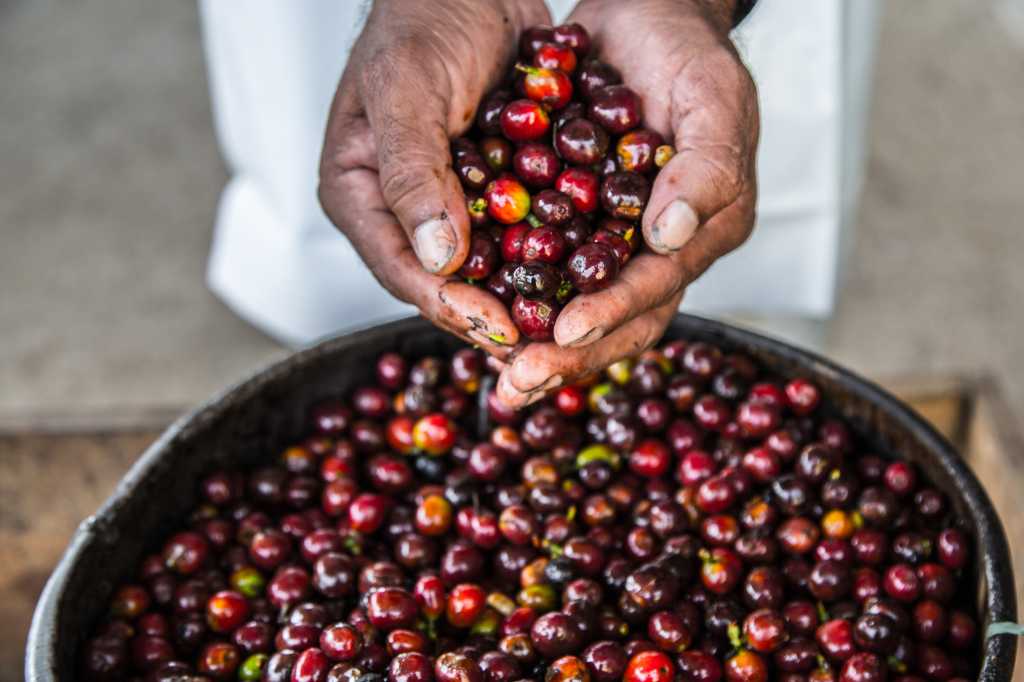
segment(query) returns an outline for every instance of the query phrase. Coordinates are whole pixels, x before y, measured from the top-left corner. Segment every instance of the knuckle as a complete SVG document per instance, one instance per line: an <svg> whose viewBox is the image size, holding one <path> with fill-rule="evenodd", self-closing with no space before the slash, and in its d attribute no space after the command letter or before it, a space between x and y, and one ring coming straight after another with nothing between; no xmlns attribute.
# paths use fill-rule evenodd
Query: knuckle
<svg viewBox="0 0 1024 682"><path fill-rule="evenodd" d="M756 220L756 198L753 192L744 192L737 200L738 217L732 230L727 231L724 240L727 251L732 251L746 242L753 232Z"/></svg>
<svg viewBox="0 0 1024 682"><path fill-rule="evenodd" d="M321 156L318 171L318 197L323 208L327 211L330 200L338 193L347 194L351 193L358 171L366 169L369 155L373 154L373 145L365 118L346 114L341 114L332 122Z"/></svg>
<svg viewBox="0 0 1024 682"><path fill-rule="evenodd" d="M734 145L722 143L703 148L703 164L707 181L723 199L723 203L730 203L739 196L746 182L746 166L744 152Z"/></svg>
<svg viewBox="0 0 1024 682"><path fill-rule="evenodd" d="M609 312L611 316L618 320L624 319L634 307L636 303L636 293L632 284L624 278L620 278L619 285L607 288L607 295L606 308Z"/></svg>
<svg viewBox="0 0 1024 682"><path fill-rule="evenodd" d="M430 184L435 171L428 165L403 160L387 163L381 167L380 182L382 194L389 205L396 208L415 202L417 199Z"/></svg>
<svg viewBox="0 0 1024 682"><path fill-rule="evenodd" d="M385 43L376 48L367 56L362 65L360 81L363 91L368 97L381 91L384 85L393 83L407 74L416 73L420 62L418 54L420 50L415 40L403 40L400 32Z"/></svg>
<svg viewBox="0 0 1024 682"><path fill-rule="evenodd" d="M647 317L643 326L641 334L639 334L632 354L635 355L648 350L656 344L661 336L662 328L659 320L656 315L651 314Z"/></svg>
<svg viewBox="0 0 1024 682"><path fill-rule="evenodd" d="M374 278L394 297L400 301L416 305L425 317L431 318L433 311L426 309L423 301L417 300L415 296L400 285L399 280L395 275L393 261L388 259L384 259L366 264Z"/></svg>
<svg viewBox="0 0 1024 682"><path fill-rule="evenodd" d="M747 68L732 50L723 46L706 50L687 62L674 82L673 95L676 106L689 115L698 115L702 110L709 119L708 124L725 133L730 133L729 138L748 146L750 139L749 130L757 130L757 94L754 82Z"/></svg>
<svg viewBox="0 0 1024 682"><path fill-rule="evenodd" d="M342 138L328 144L322 156L319 168L319 180L322 188L326 186L332 188L340 184L344 179L348 172L358 166L354 158L354 142L348 138Z"/></svg>
<svg viewBox="0 0 1024 682"><path fill-rule="evenodd" d="M339 229L345 232L346 226L345 221L339 219L336 208L339 204L343 204L351 193L350 188L350 173L339 166L323 164L321 168L317 190L317 195L320 205L326 214Z"/></svg>
<svg viewBox="0 0 1024 682"><path fill-rule="evenodd" d="M723 95L745 96L749 94L752 83L749 73L734 51L724 46L706 49L687 65L683 73L687 85L699 91L719 93Z"/></svg>

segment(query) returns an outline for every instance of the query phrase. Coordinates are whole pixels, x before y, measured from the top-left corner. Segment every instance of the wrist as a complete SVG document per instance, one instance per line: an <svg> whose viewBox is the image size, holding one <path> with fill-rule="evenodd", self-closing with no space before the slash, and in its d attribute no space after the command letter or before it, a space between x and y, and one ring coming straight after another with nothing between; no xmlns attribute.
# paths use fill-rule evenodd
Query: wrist
<svg viewBox="0 0 1024 682"><path fill-rule="evenodd" d="M733 17L740 0L687 0L691 3L697 5L714 24L718 30L727 33L733 26Z"/></svg>
<svg viewBox="0 0 1024 682"><path fill-rule="evenodd" d="M580 0L577 6L577 12L584 10L598 15L610 11L619 16L627 16L647 12L663 15L687 15L704 23L720 36L727 37L732 28L750 11L757 0L632 0L628 3L617 0Z"/></svg>

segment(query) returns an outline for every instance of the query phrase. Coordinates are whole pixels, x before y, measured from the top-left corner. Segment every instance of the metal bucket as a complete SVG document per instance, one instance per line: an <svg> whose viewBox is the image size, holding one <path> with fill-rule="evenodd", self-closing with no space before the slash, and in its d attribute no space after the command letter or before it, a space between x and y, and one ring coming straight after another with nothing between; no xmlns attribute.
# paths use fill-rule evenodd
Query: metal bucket
<svg viewBox="0 0 1024 682"><path fill-rule="evenodd" d="M246 466L303 434L308 407L324 398L347 394L356 386L372 380L377 355L392 350L411 356L450 352L461 344L420 318L403 320L326 340L273 365L218 396L173 424L139 459L99 511L80 526L45 587L34 614L26 654L26 680L75 680L81 647L105 609L114 587L131 578L143 555L170 532L197 501L197 480L213 467ZM1016 620L1016 601L1010 556L1003 528L985 491L950 443L902 403L874 385L824 359L792 346L714 321L681 314L674 319L665 337L710 341L726 350L746 352L766 369L783 377L804 376L819 383L830 406L881 452L898 454L915 463L948 498L974 540L976 550L968 578L977 581L977 606L983 633L989 622ZM1016 648L1013 638L1004 634L981 643L983 662L978 680L990 682L1011 680Z"/></svg>

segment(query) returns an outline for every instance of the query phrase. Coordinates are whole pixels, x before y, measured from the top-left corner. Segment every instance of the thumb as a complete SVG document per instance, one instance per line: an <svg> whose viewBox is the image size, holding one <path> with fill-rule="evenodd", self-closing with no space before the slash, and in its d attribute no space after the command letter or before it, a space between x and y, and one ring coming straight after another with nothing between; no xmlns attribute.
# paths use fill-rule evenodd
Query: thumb
<svg viewBox="0 0 1024 682"><path fill-rule="evenodd" d="M460 267L469 250L470 226L464 195L458 179L452 169L448 135L449 100L438 85L446 82L446 77L430 78L431 66L415 56L407 48L377 53L364 70L363 88L366 113L375 137L378 154L380 186L385 202L398 219L423 266L428 272L445 275L453 273ZM443 71L443 66L439 65L432 70Z"/></svg>
<svg viewBox="0 0 1024 682"><path fill-rule="evenodd" d="M754 181L754 161L758 132L758 117L752 81L744 68L726 52L720 58L706 54L687 67L689 71L674 83L672 95L673 128L677 153L657 175L643 220L643 234L648 245L659 254L671 254L680 250L693 236L699 226L707 223L725 208L733 204Z"/></svg>

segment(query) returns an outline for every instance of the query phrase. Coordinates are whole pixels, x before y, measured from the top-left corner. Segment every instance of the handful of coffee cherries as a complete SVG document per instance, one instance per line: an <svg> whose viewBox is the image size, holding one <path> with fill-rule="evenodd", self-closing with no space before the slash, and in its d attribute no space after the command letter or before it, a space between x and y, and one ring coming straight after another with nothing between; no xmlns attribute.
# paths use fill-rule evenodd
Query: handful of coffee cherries
<svg viewBox="0 0 1024 682"><path fill-rule="evenodd" d="M658 133L643 128L640 96L621 83L621 75L611 66L591 57L591 38L581 25L569 24L552 28L540 26L526 30L520 40L519 57L504 86L488 95L480 105L473 130L452 141L453 164L465 190L473 231L470 251L458 275L481 285L511 307L512 319L524 336L536 341L550 341L560 308L577 293L593 293L608 286L640 245L639 223L649 198L652 179L675 152Z"/></svg>

